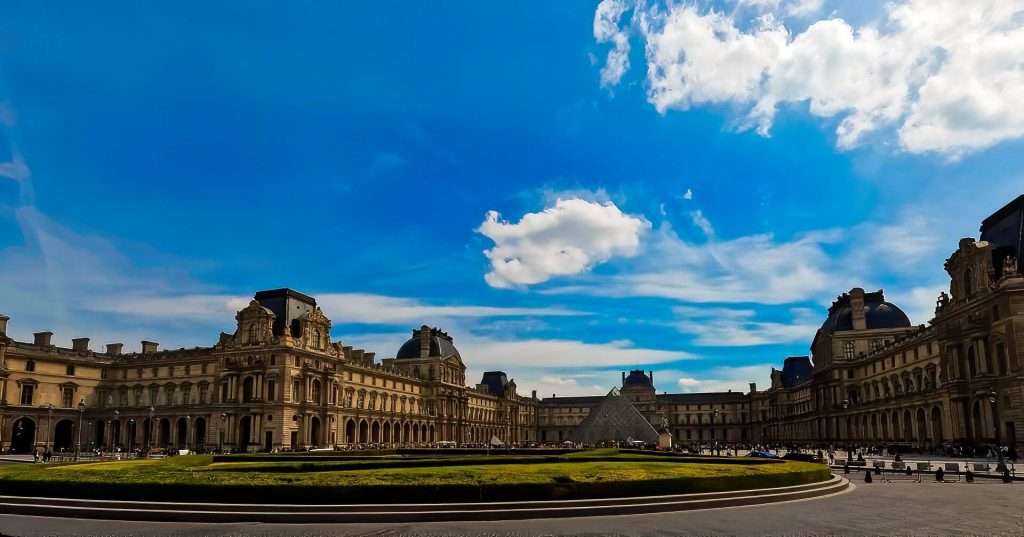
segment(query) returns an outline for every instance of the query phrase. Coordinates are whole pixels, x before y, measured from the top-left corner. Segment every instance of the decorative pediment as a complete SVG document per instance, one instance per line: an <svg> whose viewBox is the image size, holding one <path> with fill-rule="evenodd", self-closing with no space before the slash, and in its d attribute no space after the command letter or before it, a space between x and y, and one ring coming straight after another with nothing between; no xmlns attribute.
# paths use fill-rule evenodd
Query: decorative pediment
<svg viewBox="0 0 1024 537"><path fill-rule="evenodd" d="M300 317L300 320L312 324L324 326L328 328L331 326L331 322L322 311L320 307L315 307L315 308L307 312Z"/></svg>
<svg viewBox="0 0 1024 537"><path fill-rule="evenodd" d="M273 312L253 299L248 305L236 314L237 328L232 340L233 345L261 345L270 343L273 338L273 323L276 316Z"/></svg>

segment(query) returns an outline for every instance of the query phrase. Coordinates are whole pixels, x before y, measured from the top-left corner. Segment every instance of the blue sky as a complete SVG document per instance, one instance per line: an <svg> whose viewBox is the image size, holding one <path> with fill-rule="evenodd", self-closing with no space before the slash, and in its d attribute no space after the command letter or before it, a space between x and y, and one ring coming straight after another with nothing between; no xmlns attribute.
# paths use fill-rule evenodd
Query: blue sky
<svg viewBox="0 0 1024 537"><path fill-rule="evenodd" d="M921 324L946 281L941 264L962 236L975 236L981 219L1023 191L1024 67L1018 61L1024 35L1022 2L842 2L799 0L658 3L606 2L539 2L513 9L480 2L279 5L183 3L170 10L139 4L14 3L0 22L0 308L13 318L10 333L26 340L35 330L52 329L59 344L87 335L97 349L106 342L152 339L171 347L213 344L219 330L233 331L233 310L256 290L286 286L316 295L335 324L333 336L389 357L419 323L438 324L453 333L474 378L487 369L504 368L524 388L565 395L606 391L626 368L654 369L660 391L743 389L750 380L765 385L770 367L791 354L804 354L832 298L851 287L880 288Z"/></svg>

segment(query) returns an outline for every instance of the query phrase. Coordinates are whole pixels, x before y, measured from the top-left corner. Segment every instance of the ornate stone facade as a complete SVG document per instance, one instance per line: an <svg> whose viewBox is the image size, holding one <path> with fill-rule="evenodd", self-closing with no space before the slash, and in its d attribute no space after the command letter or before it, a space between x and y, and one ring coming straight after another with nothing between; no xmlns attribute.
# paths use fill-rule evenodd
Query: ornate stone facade
<svg viewBox="0 0 1024 537"><path fill-rule="evenodd" d="M90 351L87 339L76 339L72 349L53 346L50 332L39 333L31 344L6 338L8 317L0 321L0 449L25 452L36 448L73 449L80 441L82 448L174 448L251 450L296 449L354 444L390 446L451 442L486 442L496 438L505 444L535 441L537 399L517 395L515 383L500 373L487 384L465 387L465 367L447 334L426 326L414 331L414 338L447 338L443 348L431 348L428 342L416 359L396 358L377 363L373 354L330 339L331 323L311 297L286 289L259 292L236 316L237 328L233 334L222 334L213 347L160 351L156 343L143 341L141 353L121 354L122 344L108 345L105 352Z"/></svg>

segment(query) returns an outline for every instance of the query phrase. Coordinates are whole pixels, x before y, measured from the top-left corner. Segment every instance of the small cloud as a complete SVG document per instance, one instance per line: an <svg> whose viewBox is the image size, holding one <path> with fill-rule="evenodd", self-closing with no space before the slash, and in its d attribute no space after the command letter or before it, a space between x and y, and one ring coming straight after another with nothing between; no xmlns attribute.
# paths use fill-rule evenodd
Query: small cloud
<svg viewBox="0 0 1024 537"><path fill-rule="evenodd" d="M484 277L491 287L505 288L542 283L553 277L579 274L616 257L632 257L638 254L640 247L640 238L652 226L645 218L624 214L613 202L593 202L578 198L556 200L555 204L540 212L524 214L517 223L502 220L496 211L490 211L476 231L494 241L494 247L483 252L490 261L491 269Z"/></svg>
<svg viewBox="0 0 1024 537"><path fill-rule="evenodd" d="M693 198L693 194L692 189L688 188L684 194L682 196L684 200L692 200Z"/></svg>
<svg viewBox="0 0 1024 537"><path fill-rule="evenodd" d="M694 225L698 227L708 239L714 239L715 234L713 226L707 218L703 214L701 210L697 210L690 213L691 219Z"/></svg>

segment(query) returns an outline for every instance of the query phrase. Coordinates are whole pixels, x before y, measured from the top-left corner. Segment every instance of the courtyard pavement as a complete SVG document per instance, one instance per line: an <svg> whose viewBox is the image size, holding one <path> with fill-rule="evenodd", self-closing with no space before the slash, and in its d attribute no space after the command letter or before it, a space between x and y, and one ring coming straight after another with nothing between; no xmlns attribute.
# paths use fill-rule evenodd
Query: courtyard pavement
<svg viewBox="0 0 1024 537"><path fill-rule="evenodd" d="M185 536L229 535L234 536L395 535L512 537L542 535L767 535L776 536L873 535L951 535L1024 536L1024 485L995 483L866 483L854 475L855 490L835 496L773 505L660 514L495 522L459 522L400 524L276 525L264 524L187 524L61 519L7 515L0 514L0 534L22 537L51 535L132 536L178 535Z"/></svg>

